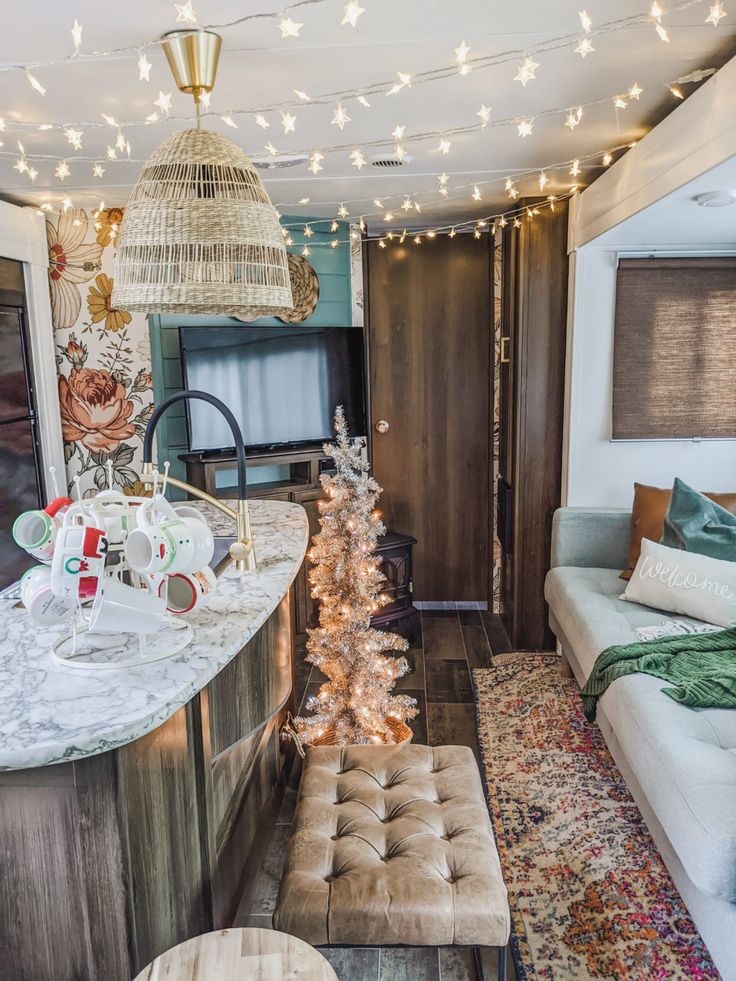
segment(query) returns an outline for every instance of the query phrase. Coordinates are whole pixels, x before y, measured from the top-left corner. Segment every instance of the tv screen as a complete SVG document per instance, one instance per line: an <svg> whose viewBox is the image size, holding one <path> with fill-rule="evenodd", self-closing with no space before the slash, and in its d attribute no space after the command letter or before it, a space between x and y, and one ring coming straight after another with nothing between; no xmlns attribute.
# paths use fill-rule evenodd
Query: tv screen
<svg viewBox="0 0 736 981"><path fill-rule="evenodd" d="M366 435L363 330L355 327L180 327L180 342L185 387L217 395L230 407L242 430L246 447L262 449L324 441L332 435L335 407L342 404L351 435ZM186 404L190 450L211 451L232 448L233 439L225 420L211 405L190 399Z"/></svg>

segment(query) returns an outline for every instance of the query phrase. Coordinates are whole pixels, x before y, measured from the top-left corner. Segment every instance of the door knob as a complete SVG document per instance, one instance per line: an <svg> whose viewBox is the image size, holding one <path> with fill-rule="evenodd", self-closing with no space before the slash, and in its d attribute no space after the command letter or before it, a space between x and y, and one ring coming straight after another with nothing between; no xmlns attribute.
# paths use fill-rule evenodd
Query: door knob
<svg viewBox="0 0 736 981"><path fill-rule="evenodd" d="M390 430L390 425L388 421L384 420L379 420L375 425L376 431L380 434L385 434Z"/></svg>

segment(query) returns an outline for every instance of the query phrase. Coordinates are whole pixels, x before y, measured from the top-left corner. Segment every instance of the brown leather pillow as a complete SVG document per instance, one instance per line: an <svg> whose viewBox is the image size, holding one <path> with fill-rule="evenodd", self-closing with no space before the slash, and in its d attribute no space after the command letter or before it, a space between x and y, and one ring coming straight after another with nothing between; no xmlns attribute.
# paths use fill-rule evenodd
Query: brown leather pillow
<svg viewBox="0 0 736 981"><path fill-rule="evenodd" d="M627 569L620 574L620 578L627 580L631 577L641 552L641 542L644 537L657 543L662 535L664 522L672 493L671 489L665 489L634 483L635 492L632 513L632 526ZM736 515L736 493L722 493L702 492L708 497L730 512Z"/></svg>

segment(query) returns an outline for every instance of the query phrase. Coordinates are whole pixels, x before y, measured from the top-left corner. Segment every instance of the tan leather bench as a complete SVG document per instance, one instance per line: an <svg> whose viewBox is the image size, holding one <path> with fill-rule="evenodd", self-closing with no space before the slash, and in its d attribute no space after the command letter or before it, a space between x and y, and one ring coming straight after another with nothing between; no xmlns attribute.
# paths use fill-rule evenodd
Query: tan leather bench
<svg viewBox="0 0 736 981"><path fill-rule="evenodd" d="M510 922L507 896L475 758L468 747L394 746L313 747L308 750L274 920L274 927L316 945L486 946L499 948L499 981L503 981Z"/></svg>

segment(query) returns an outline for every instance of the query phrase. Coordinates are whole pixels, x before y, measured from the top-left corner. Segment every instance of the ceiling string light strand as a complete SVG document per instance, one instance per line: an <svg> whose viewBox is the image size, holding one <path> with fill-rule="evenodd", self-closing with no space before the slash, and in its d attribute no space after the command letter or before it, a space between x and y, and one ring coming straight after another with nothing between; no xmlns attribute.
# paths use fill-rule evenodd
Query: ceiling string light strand
<svg viewBox="0 0 736 981"><path fill-rule="evenodd" d="M457 75L457 61L451 65L429 70L412 75L401 76L407 80L397 87L395 78L372 83L360 88L324 93L308 100L288 101L255 108L229 111L226 115L243 114L260 114L298 107L306 104L321 105L330 104L355 98L367 101L367 96L396 91L406 86L411 87ZM516 60L523 55L539 55L570 46L579 41L579 32L575 31L531 46L525 49L512 49L492 56L482 56L472 59L465 58L463 64L467 71L493 67ZM19 70L25 71L29 69L67 63L81 58L115 56L126 53L140 54L143 48L162 44L162 39L155 39L127 48L112 49L108 52L98 52L91 55L74 54L61 59L33 63L0 65L0 71ZM601 35L628 29L651 22L651 14L644 13L606 22L586 33L586 37ZM248 15L220 27L226 27L250 19L282 17L283 11L305 4L323 3L327 0L301 0L297 3L283 8L281 13L269 12ZM707 2L707 0L681 0L669 7L668 14L676 13ZM120 125L126 126L149 125L158 121L149 119L132 120ZM95 127L103 125L95 120L73 124L84 127Z"/></svg>
<svg viewBox="0 0 736 981"><path fill-rule="evenodd" d="M75 47L73 52L61 58L19 63L0 63L0 72L15 71L26 72L33 69L43 69L72 63L114 59L124 55L139 56L143 50L163 45L164 38L156 38L143 41L136 44L101 50L84 52ZM296 0L277 11L265 11L245 15L235 20L221 24L208 25L203 28L192 26L190 33L197 33L202 29L210 31L225 29L252 20L281 20L288 12L301 7L325 4L329 0ZM76 21L74 26L79 26Z"/></svg>
<svg viewBox="0 0 736 981"><path fill-rule="evenodd" d="M334 249L341 245L350 245L353 240L357 238L364 242L378 242L379 246L386 247L387 243L403 244L407 238L411 238L416 244L420 244L423 238L433 239L439 235L444 235L452 239L459 234L466 234L472 231L477 239L484 233L495 234L498 227L503 228L512 223L517 227L521 226L521 217L532 220L540 215L545 208L554 211L556 205L569 199L576 194L578 189L574 188L557 195L551 195L544 201L536 200L528 204L518 205L503 212L497 212L480 217L458 221L452 224L417 227L405 227L398 231L390 231L377 235L369 235L367 230L360 232L353 230L348 238L335 237L326 242L316 242L300 246L302 255L308 256L312 249L327 248ZM296 243L288 236L287 245L292 248ZM83 267L67 263L65 268L74 269ZM81 225L82 219L74 217L74 224Z"/></svg>
<svg viewBox="0 0 736 981"><path fill-rule="evenodd" d="M633 144L629 142L584 156L538 167L515 170L498 170L499 177L472 180L460 185L454 185L444 200L455 201L467 197L469 189L484 188L497 184L514 185L530 177L538 178L544 173L547 178L546 184L550 182L549 175L565 170L570 174L570 168L577 164L578 175L585 169L602 169L609 165L602 162L610 156L612 162L613 155L632 148ZM436 187L412 192L405 192L384 195L380 198L342 199L340 203L353 206L354 218L366 219L376 217L385 218L385 214L393 210L398 210L393 202L408 198L414 199L438 193ZM333 224L338 218L325 217L306 220L281 221L282 227L293 229L301 227ZM355 205L370 201L374 203L378 200L385 206L379 210L366 210L354 209ZM275 207L281 208L297 206L278 202ZM323 207L336 202L318 202L319 206ZM446 176L450 178L452 174L435 176Z"/></svg>
<svg viewBox="0 0 736 981"><path fill-rule="evenodd" d="M537 167L524 168L520 170L506 169L499 169L494 172L502 176L492 178L478 179L452 187L452 192L466 191L464 195L453 193L448 194L448 200L454 201L467 196L467 189L475 186L484 187L495 184L510 183L515 184L529 177L536 177L543 172L549 175L568 168L577 162L580 173L584 169L600 169L602 164L591 164L594 160L602 161L606 156L610 156L631 147L632 143L625 143L603 150L599 150L586 156ZM385 209L375 211L355 209L354 219L378 217L383 218L390 203L406 197L416 198L436 194L438 189L426 189L413 192L406 192L384 195L381 202L387 204ZM303 227L323 225L332 225L341 219L331 217L294 221L281 221L282 228L292 230ZM37 209L49 215L60 215L75 207L68 196L62 209L55 209L49 202ZM353 206L371 201L375 204L376 198L341 199L340 204ZM94 217L106 209L102 200L98 207L92 211ZM338 202L319 202L319 206L336 205ZM278 208L296 206L282 203L274 206ZM450 173L436 176L449 178L454 176ZM477 219L467 219L471 222Z"/></svg>
<svg viewBox="0 0 736 981"><path fill-rule="evenodd" d="M422 142L473 133L486 128L492 129L519 124L521 116L513 116L447 128L406 135L402 132L400 143ZM665 82L648 83L642 88L636 81L627 91L637 93L637 98L647 90L664 88L678 98L682 98L681 91L677 87L685 84L696 83L714 74L715 68L694 70L687 75ZM533 121L558 115L567 117L573 110L579 123L583 111L602 105L614 105L622 90L597 99L579 103L571 110L569 104L540 110L532 114ZM54 127L74 132L74 127L80 128L88 126L107 127L114 125L119 132L142 121L116 121L109 118L107 122L46 124L4 121L3 131L10 133L16 128L24 130ZM361 149L379 149L393 146L398 142L392 134L384 138L360 141ZM328 154L355 151L356 142L346 142L320 147L321 159ZM22 151L27 160L59 160L59 155ZM84 155L76 153L66 160L92 163L100 160L102 155ZM194 121L192 116L168 116L169 121L179 123L190 123ZM308 156L315 151L306 148L301 150L290 149L290 153ZM0 150L0 157L16 157L16 152L8 150ZM202 120L220 115L213 112L205 112L200 114ZM144 162L138 158L124 157L131 162ZM247 110L231 110L232 115Z"/></svg>

